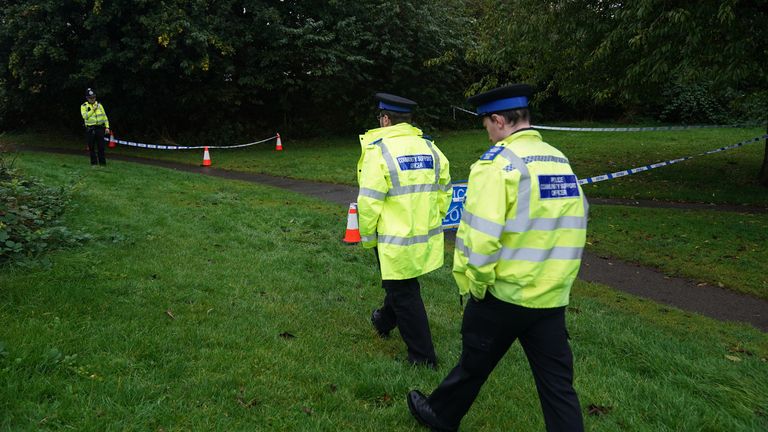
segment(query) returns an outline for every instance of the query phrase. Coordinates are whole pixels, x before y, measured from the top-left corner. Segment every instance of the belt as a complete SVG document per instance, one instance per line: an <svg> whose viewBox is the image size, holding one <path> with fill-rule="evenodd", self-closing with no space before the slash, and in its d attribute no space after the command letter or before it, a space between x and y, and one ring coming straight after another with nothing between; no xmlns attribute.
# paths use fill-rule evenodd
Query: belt
<svg viewBox="0 0 768 432"><path fill-rule="evenodd" d="M89 129L105 128L107 127L103 124L99 124L101 125L92 125L86 126L88 130Z"/></svg>

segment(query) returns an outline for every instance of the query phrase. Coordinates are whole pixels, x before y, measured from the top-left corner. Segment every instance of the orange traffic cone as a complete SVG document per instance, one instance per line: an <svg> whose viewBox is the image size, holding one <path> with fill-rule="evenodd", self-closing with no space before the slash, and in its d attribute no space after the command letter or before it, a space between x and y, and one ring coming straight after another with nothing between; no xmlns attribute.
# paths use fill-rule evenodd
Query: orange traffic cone
<svg viewBox="0 0 768 432"><path fill-rule="evenodd" d="M211 162L209 150L207 146L205 146L204 149L204 154L203 159L202 166L207 167L207 166L211 166Z"/></svg>
<svg viewBox="0 0 768 432"><path fill-rule="evenodd" d="M109 148L115 148L116 146L116 142L114 138L114 135L112 131L110 131L110 137L108 145Z"/></svg>
<svg viewBox="0 0 768 432"><path fill-rule="evenodd" d="M277 133L276 142L276 146L275 150L278 151L282 151L283 149L280 135L281 134Z"/></svg>
<svg viewBox="0 0 768 432"><path fill-rule="evenodd" d="M345 236L343 240L344 243L352 244L359 243L361 240L358 221L357 208L357 203L350 203L348 213L348 217L346 231Z"/></svg>

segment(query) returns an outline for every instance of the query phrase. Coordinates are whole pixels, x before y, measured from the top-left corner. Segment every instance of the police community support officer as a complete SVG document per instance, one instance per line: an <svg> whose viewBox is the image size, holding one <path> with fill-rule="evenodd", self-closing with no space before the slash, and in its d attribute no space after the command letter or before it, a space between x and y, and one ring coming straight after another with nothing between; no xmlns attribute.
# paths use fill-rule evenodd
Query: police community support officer
<svg viewBox="0 0 768 432"><path fill-rule="evenodd" d="M363 247L374 248L379 264L385 296L383 306L373 311L371 322L380 337L386 338L396 326L407 347L409 363L436 367L437 361L426 312L420 293L420 287L417 277L442 266L444 259L444 245L442 221L448 209L452 194L448 160L431 140L423 136L422 131L410 124L416 102L391 94L377 93L379 127L360 136L362 154L358 164L358 181L359 185L358 208L359 226Z"/></svg>
<svg viewBox="0 0 768 432"><path fill-rule="evenodd" d="M519 84L500 88L474 96L467 101L477 106L490 140L494 145L471 168L463 215L457 235L453 273L461 294L471 294L462 322L463 347L458 364L428 398L415 389L408 394L408 407L417 420L435 430L455 431L471 406L486 379L514 341L519 338L533 373L548 431L583 431L583 421L577 395L572 385L573 367L565 321L565 311L571 287L577 275L585 242L588 204L567 159L561 152L544 142L538 132L530 127L528 104L532 89L527 85Z"/></svg>
<svg viewBox="0 0 768 432"><path fill-rule="evenodd" d="M102 104L96 101L96 94L90 87L86 91L86 97L87 101L82 104L80 108L81 113L86 129L86 142L89 150L91 166L106 165L105 152L104 135L109 133L109 122L104 108Z"/></svg>

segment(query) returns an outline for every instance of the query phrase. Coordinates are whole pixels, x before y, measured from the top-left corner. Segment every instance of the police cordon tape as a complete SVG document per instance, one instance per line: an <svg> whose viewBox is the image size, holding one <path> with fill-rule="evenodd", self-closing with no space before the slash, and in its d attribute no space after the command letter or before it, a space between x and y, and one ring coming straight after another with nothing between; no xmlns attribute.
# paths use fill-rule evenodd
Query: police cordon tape
<svg viewBox="0 0 768 432"><path fill-rule="evenodd" d="M626 170L601 175L578 180L578 184L589 184L621 177L646 171L657 168L674 164L700 156L717 153L736 148L768 138L768 134L760 136L734 144L694 155L648 165ZM452 198L447 214L443 221L442 225L444 229L454 229L458 227L463 211L463 203L465 199L467 187L466 181L453 183Z"/></svg>
<svg viewBox="0 0 768 432"><path fill-rule="evenodd" d="M118 144L134 147L142 148L166 150L181 150L202 149L206 148L213 149L227 149L247 147L262 143L279 138L279 134L262 140L249 143L227 146L179 146L171 145L149 144L115 139L114 141ZM111 137L105 136L103 140L109 141Z"/></svg>
<svg viewBox="0 0 768 432"><path fill-rule="evenodd" d="M567 127L559 126L531 125L535 129L558 131L587 132L635 132L658 131L671 131L678 130L701 129L728 128L753 127L760 126L757 124L746 124L720 125L691 125L669 126L643 127L616 127L594 128ZM475 112L456 106L451 106L454 110L454 120L455 118L455 109L475 116L479 116Z"/></svg>
<svg viewBox="0 0 768 432"><path fill-rule="evenodd" d="M626 170L601 175L578 180L578 184L590 184L634 174L670 165L691 159L697 157L721 152L744 146L751 143L758 142L763 139L768 139L768 134L757 137L734 144L694 155L638 167Z"/></svg>

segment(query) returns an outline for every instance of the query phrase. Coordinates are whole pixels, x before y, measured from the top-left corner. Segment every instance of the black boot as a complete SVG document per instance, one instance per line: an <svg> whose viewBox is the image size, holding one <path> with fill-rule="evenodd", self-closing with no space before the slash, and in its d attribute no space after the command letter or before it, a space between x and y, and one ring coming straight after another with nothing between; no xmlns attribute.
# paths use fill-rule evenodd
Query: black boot
<svg viewBox="0 0 768 432"><path fill-rule="evenodd" d="M443 432L454 432L458 431L458 426L452 427L444 425L433 411L429 404L426 396L417 390L413 390L408 393L407 400L409 410L418 422L434 431Z"/></svg>

